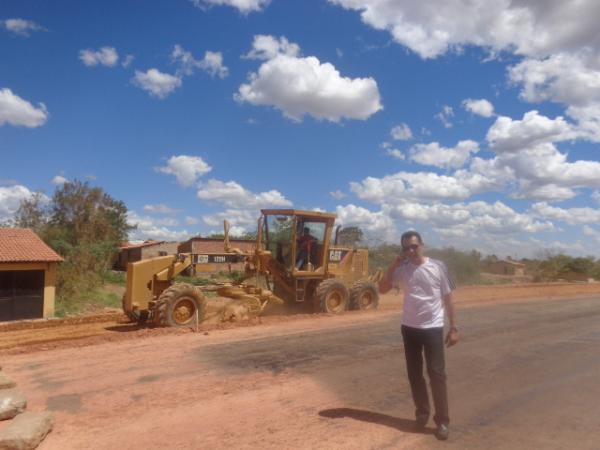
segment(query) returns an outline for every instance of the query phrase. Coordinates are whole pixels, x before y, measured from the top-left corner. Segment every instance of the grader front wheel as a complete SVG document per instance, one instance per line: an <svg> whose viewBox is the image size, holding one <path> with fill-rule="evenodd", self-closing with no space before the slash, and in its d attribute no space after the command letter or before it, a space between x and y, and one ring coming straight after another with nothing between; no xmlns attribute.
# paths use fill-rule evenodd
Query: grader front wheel
<svg viewBox="0 0 600 450"><path fill-rule="evenodd" d="M206 298L191 285L181 283L172 285L161 294L156 304L154 312L154 321L157 325L175 327L182 327L194 325L196 320L196 315L198 315L198 321L202 321L205 314Z"/></svg>

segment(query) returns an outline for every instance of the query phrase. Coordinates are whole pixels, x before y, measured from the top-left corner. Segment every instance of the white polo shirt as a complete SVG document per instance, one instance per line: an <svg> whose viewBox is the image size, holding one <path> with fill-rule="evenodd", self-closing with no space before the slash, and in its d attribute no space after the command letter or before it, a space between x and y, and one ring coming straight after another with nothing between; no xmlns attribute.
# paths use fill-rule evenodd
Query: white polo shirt
<svg viewBox="0 0 600 450"><path fill-rule="evenodd" d="M450 277L446 265L441 261L426 257L424 263L420 265L414 265L409 260L401 264L395 271L393 277L394 286L402 285L404 293L404 300L402 324L414 328L444 327L444 307L443 296L447 295L453 291L455 286Z"/></svg>

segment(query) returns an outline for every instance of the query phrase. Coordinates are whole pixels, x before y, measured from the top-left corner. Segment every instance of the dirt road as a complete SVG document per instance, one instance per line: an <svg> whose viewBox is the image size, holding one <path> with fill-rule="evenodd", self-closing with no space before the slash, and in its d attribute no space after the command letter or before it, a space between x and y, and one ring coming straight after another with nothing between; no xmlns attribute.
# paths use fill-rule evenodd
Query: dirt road
<svg viewBox="0 0 600 450"><path fill-rule="evenodd" d="M7 352L11 353L53 349L68 346L76 347L130 339L135 339L185 333L191 330L139 327L135 324L130 323L122 313L115 312L93 316L85 316L46 321L0 322L0 357ZM466 286L458 288L455 294L455 301L460 308L476 305L500 302L504 303L531 299L546 299L582 296L600 295L600 283L560 283L544 284L535 284L480 286ZM314 320L322 317L309 314L286 316L286 307L269 308L267 316L240 323L228 323L216 325L202 325L203 330L226 329L264 324L272 324L290 320ZM401 296L395 292L381 297L380 309L396 310L402 307Z"/></svg>
<svg viewBox="0 0 600 450"><path fill-rule="evenodd" d="M1 364L28 395L31 409L50 409L56 412L56 427L39 448L43 450L60 449L351 449L452 448L597 448L600 408L600 357L600 297L589 298L542 300L505 304L486 304L458 310L463 341L447 352L451 417L451 440L440 444L431 433L420 434L411 432L413 409L407 384L399 328L400 312L393 310L285 322L197 334L162 335L140 340L131 339L75 348L63 348L2 356Z"/></svg>

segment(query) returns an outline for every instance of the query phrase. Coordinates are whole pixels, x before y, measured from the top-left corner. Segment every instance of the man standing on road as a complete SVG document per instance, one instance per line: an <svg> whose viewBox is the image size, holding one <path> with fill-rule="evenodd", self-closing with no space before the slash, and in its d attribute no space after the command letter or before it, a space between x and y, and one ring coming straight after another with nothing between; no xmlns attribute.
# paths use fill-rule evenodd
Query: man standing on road
<svg viewBox="0 0 600 450"><path fill-rule="evenodd" d="M449 422L444 353L444 312L446 311L450 328L445 340L448 347L457 343L459 339L452 300L452 292L454 285L448 274L446 265L441 261L430 258L423 255L423 242L420 234L415 231L408 231L401 236L402 253L390 266L379 285L380 293L388 292L392 287L402 285L404 293L403 315L401 328L405 349L405 353L408 376L415 406L416 425L417 429L423 429L429 420L430 406L426 383L423 374L423 353L424 353L435 409L434 421L437 425L436 437L441 440L446 440L449 435Z"/></svg>

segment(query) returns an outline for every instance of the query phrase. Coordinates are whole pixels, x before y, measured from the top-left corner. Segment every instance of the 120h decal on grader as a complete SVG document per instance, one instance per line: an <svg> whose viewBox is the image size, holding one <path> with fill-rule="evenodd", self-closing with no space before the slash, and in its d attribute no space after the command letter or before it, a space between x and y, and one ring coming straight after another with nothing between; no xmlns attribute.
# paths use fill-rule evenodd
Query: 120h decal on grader
<svg viewBox="0 0 600 450"><path fill-rule="evenodd" d="M123 298L123 310L132 320L164 326L188 326L203 320L209 302L214 302L213 298L205 295L206 291L212 291L244 308L249 316L261 314L269 303L305 304L309 310L317 312L339 313L349 309L376 309L379 299L376 283L381 275L381 271L369 278L368 269L368 250L337 245L337 230L333 244L331 240L336 214L288 209L264 209L258 222L257 237L253 251L245 252L231 247L228 236L229 226L225 221L224 253L215 254L197 254L189 253L153 258L128 264L126 293ZM245 274L243 282L199 287L184 283L174 283L175 277L191 267L200 272L207 262L234 263L245 262Z"/></svg>

